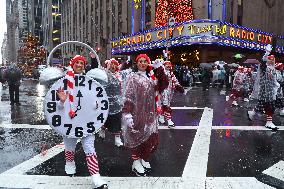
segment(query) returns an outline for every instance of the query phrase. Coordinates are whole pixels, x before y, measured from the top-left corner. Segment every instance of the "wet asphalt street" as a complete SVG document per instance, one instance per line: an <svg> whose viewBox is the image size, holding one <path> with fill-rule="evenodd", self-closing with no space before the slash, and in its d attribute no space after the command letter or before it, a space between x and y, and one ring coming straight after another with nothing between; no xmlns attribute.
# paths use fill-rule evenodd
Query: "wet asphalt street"
<svg viewBox="0 0 284 189"><path fill-rule="evenodd" d="M280 117L277 111L273 119L274 124L280 127L279 131L273 132L265 128L265 117L259 115L252 121L247 120L246 112L253 107L253 103L243 102L240 98L238 107L231 107L230 103L225 101L225 95L220 93L221 89L211 88L207 91L202 91L201 87L193 87L186 96L176 93L172 102L173 114L173 120L176 125L176 129L169 129L165 126L160 125L160 146L150 161L153 170L148 177L138 178L131 171L132 162L130 157L130 153L127 149L114 147L114 137L108 133L105 140L96 137L96 150L98 155L101 175L108 181L109 188L215 188L284 188L284 125L284 117ZM0 104L0 188L91 188L91 182L89 178L83 150L81 144L77 144L76 158L77 174L72 178L67 176L64 171L64 150L61 137L49 128L45 120L43 110L43 100L47 89L35 80L24 80L20 89L20 98L21 106L10 106L9 100L8 89L0 86L1 99Z"/></svg>

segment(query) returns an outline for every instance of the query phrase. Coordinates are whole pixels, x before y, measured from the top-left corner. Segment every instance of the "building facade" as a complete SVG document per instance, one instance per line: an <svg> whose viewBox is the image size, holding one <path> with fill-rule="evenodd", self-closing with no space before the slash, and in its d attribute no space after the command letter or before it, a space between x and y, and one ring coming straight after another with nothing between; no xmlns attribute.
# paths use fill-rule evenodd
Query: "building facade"
<svg viewBox="0 0 284 189"><path fill-rule="evenodd" d="M42 23L41 27L43 34L43 46L46 50L49 54L53 48L57 45L61 43L61 18L62 4L62 0L43 0L42 5ZM53 55L55 63L62 63L60 62L59 62L62 58L61 50L59 49L60 50L56 51Z"/></svg>
<svg viewBox="0 0 284 189"><path fill-rule="evenodd" d="M147 52L154 58L162 54L162 51L168 47L175 57L179 57L175 62L181 62L186 59L195 62L212 62L217 61L221 58L225 61L232 62L232 56L237 53L241 53L245 54L247 58L260 58L264 49L267 44L271 44L276 47L274 48L279 59L283 53L284 40L284 27L281 19L284 15L284 5L281 0L192 0L189 2L192 6L193 16L191 23L179 23L175 22L166 28L155 29L154 27L150 30L142 24L138 24L141 28L137 29L137 23L140 23L146 15L138 15L143 13L142 8L147 0L132 0L138 7L142 7L139 14L132 15L131 26L131 35L121 36L112 40L112 54L136 54L142 52ZM162 14L168 15L172 10L166 6L165 1L152 1L151 12L155 12L158 10ZM152 19L146 22L154 24L155 20L153 17L147 17ZM164 6L162 11L159 9Z"/></svg>
<svg viewBox="0 0 284 189"><path fill-rule="evenodd" d="M62 28L61 35L62 41L80 41L88 44L97 51L100 58L103 61L111 57L111 44L110 42L112 38L125 35L129 33L131 24L130 20L131 16L131 1L125 0L63 0L62 5ZM82 53L86 56L85 52L80 52L82 47L77 47L73 45L68 45L63 47L63 55L66 60L73 56L77 53Z"/></svg>
<svg viewBox="0 0 284 189"><path fill-rule="evenodd" d="M1 63L0 65L5 66L7 61L7 53L8 55L7 46L7 34L5 31L4 36L2 43L1 50L1 54L2 58Z"/></svg>
<svg viewBox="0 0 284 189"><path fill-rule="evenodd" d="M7 53L8 51L7 57L7 61L8 63L17 61L17 46L18 42L16 40L18 35L17 34L19 22L18 5L18 0L13 0L15 1L10 0L6 0L6 13L7 31Z"/></svg>

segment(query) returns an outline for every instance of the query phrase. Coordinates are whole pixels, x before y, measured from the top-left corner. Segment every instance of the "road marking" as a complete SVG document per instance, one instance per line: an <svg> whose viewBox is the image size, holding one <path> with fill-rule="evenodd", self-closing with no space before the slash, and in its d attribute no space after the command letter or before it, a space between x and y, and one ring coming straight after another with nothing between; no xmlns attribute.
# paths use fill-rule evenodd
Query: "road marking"
<svg viewBox="0 0 284 189"><path fill-rule="evenodd" d="M54 189L58 188L63 189L61 188L68 189L72 188L81 189L90 188L92 182L90 177L80 177L58 176L34 175L14 175L7 174L3 175L0 175L0 187L27 188L33 188L37 189L42 188L50 188ZM178 189L181 181L181 177L103 177L104 180L107 181L109 188L114 189L120 189L122 188L127 189L131 189L139 187L139 189L157 189L161 188L166 189Z"/></svg>
<svg viewBox="0 0 284 189"><path fill-rule="evenodd" d="M1 174L0 175L5 174L24 174L31 169L54 157L56 155L64 151L64 145L61 143L51 148L44 152L44 156L42 153L37 155L30 159L10 169L6 171Z"/></svg>
<svg viewBox="0 0 284 189"><path fill-rule="evenodd" d="M252 177L210 177L206 178L206 189L249 189L274 189L274 188L263 183L257 180L256 178Z"/></svg>
<svg viewBox="0 0 284 189"><path fill-rule="evenodd" d="M280 161L277 163L265 170L262 172L265 174L278 179L282 181L284 181L284 161Z"/></svg>
<svg viewBox="0 0 284 189"><path fill-rule="evenodd" d="M46 130L53 129L48 125L39 125L23 124L0 124L0 127L4 128L15 129L21 128L26 129L48 129Z"/></svg>
<svg viewBox="0 0 284 189"><path fill-rule="evenodd" d="M188 158L186 162L182 176L184 182L185 183L181 184L181 188L188 188L188 186L194 186L194 188L205 188L205 184L207 169L208 158L210 142L211 131L213 116L213 110L209 108L206 107L203 112L197 131L190 151Z"/></svg>
<svg viewBox="0 0 284 189"><path fill-rule="evenodd" d="M223 129L238 130L258 130L271 131L271 129L269 129L264 126L212 126L213 131L214 130ZM284 130L284 128L282 125L281 127L280 125L279 130Z"/></svg>
<svg viewBox="0 0 284 189"><path fill-rule="evenodd" d="M183 106L185 107L171 107L171 109L178 109L182 110L189 109L204 109L206 108L196 107L187 107Z"/></svg>
<svg viewBox="0 0 284 189"><path fill-rule="evenodd" d="M167 126L159 126L158 128L162 130L167 129L173 130L178 129L182 129L193 130L191 129L195 130L199 127L197 126L175 126L174 128L170 128Z"/></svg>

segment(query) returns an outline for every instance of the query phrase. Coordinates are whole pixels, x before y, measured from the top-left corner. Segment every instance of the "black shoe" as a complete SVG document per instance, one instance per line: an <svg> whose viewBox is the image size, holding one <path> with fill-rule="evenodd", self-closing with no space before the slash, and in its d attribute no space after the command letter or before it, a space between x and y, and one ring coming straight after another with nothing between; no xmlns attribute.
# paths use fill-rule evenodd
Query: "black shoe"
<svg viewBox="0 0 284 189"><path fill-rule="evenodd" d="M92 189L108 189L108 185L107 184L103 184L102 186L94 188Z"/></svg>

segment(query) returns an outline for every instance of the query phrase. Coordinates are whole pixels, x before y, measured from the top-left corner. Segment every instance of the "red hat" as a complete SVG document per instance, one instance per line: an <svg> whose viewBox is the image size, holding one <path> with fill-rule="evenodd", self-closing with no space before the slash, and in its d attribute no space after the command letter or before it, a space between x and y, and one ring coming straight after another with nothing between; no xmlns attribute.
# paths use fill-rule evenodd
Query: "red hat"
<svg viewBox="0 0 284 189"><path fill-rule="evenodd" d="M275 56L273 55L271 55L267 57L269 61L270 60L275 60Z"/></svg>
<svg viewBox="0 0 284 189"><path fill-rule="evenodd" d="M77 55L73 57L70 61L69 66L73 67L74 64L79 61L83 61L84 62L84 66L85 66L87 61L86 61L85 57L84 57L80 55Z"/></svg>
<svg viewBox="0 0 284 189"><path fill-rule="evenodd" d="M136 57L136 61L137 63L140 58L145 58L149 65L150 63L151 62L149 57L147 56L149 55L144 54L140 54Z"/></svg>
<svg viewBox="0 0 284 189"><path fill-rule="evenodd" d="M239 70L243 70L245 68L243 66L239 66L238 69Z"/></svg>
<svg viewBox="0 0 284 189"><path fill-rule="evenodd" d="M110 58L110 63L115 65L118 66L121 64L116 60L113 58L111 60Z"/></svg>
<svg viewBox="0 0 284 189"><path fill-rule="evenodd" d="M172 66L172 63L169 61L164 61L164 65L168 65Z"/></svg>
<svg viewBox="0 0 284 189"><path fill-rule="evenodd" d="M279 70L283 70L284 66L284 64L283 63L279 63L279 62L275 64L275 69Z"/></svg>

